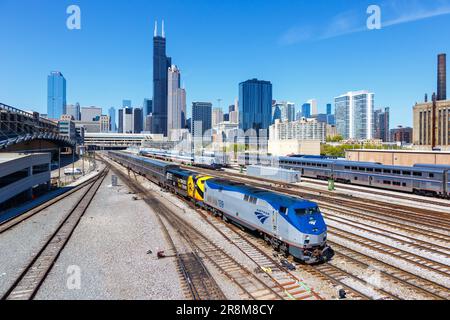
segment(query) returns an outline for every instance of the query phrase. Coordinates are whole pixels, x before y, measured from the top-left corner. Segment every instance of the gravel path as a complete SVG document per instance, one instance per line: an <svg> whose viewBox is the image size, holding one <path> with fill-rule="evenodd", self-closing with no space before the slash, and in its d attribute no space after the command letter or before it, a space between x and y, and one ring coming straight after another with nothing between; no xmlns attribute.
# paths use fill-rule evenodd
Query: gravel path
<svg viewBox="0 0 450 320"><path fill-rule="evenodd" d="M156 219L150 208L141 200L134 200L127 187L119 180L119 187L111 187L111 174L105 180L64 250L37 295L35 299L73 299L77 300L94 299L101 300L112 299L117 300L184 299L181 289L175 264L173 259L157 260L155 255L158 249L164 249L166 244ZM73 279L68 273L74 265L81 273L79 288L68 288L67 281Z"/></svg>
<svg viewBox="0 0 450 320"><path fill-rule="evenodd" d="M88 187L83 188L59 202L28 219L0 235L0 297L6 292L16 279L20 275L24 268L39 251L59 225L64 219L78 200L86 191Z"/></svg>

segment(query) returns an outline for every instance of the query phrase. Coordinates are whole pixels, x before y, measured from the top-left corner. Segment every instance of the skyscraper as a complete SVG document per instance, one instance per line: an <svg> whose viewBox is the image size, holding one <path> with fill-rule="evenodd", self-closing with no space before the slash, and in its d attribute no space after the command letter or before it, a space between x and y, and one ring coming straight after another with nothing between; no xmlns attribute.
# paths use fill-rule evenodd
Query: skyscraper
<svg viewBox="0 0 450 320"><path fill-rule="evenodd" d="M311 106L311 115L317 115L318 113L318 103L316 99L312 99L306 102Z"/></svg>
<svg viewBox="0 0 450 320"><path fill-rule="evenodd" d="M220 108L214 108L212 112L212 127L214 127L218 125L218 124L223 122L224 120L224 114L222 109Z"/></svg>
<svg viewBox="0 0 450 320"><path fill-rule="evenodd" d="M134 131L134 125L133 127L134 119L133 108L124 108L123 111L123 133L133 133Z"/></svg>
<svg viewBox="0 0 450 320"><path fill-rule="evenodd" d="M149 115L153 112L153 101L150 99L144 99L143 106L143 111L144 117L148 116Z"/></svg>
<svg viewBox="0 0 450 320"><path fill-rule="evenodd" d="M446 54L439 54L438 57L438 80L437 97L437 101L442 101L447 99L446 92Z"/></svg>
<svg viewBox="0 0 450 320"><path fill-rule="evenodd" d="M327 114L326 112L327 118L327 124L330 125L334 126L336 122L335 121L335 114L333 113L332 104L327 104L326 108L327 110Z"/></svg>
<svg viewBox="0 0 450 320"><path fill-rule="evenodd" d="M134 108L133 111L133 133L138 134L140 134L143 130L143 109L141 108Z"/></svg>
<svg viewBox="0 0 450 320"><path fill-rule="evenodd" d="M281 120L282 118L282 113L279 104L274 104L272 107L272 119L271 124L274 124L276 120Z"/></svg>
<svg viewBox="0 0 450 320"><path fill-rule="evenodd" d="M108 110L109 120L110 122L109 131L114 133L117 132L116 114L116 111L114 107L112 107Z"/></svg>
<svg viewBox="0 0 450 320"><path fill-rule="evenodd" d="M162 134L167 137L168 133L167 130L168 112L168 69L171 65L171 58L166 56L166 41L164 29L164 21L162 25L162 35L158 36L157 23L156 21L155 26L153 42L154 46L153 59L153 106L152 129L152 133L157 134Z"/></svg>
<svg viewBox="0 0 450 320"><path fill-rule="evenodd" d="M60 119L62 115L66 114L66 80L61 72L53 71L48 77L48 90L47 99L48 97L47 106L47 110L48 118L53 119Z"/></svg>
<svg viewBox="0 0 450 320"><path fill-rule="evenodd" d="M389 142L390 140L390 109L388 108L383 109L385 110L380 109L374 111L374 139L379 139L383 141L384 142Z"/></svg>
<svg viewBox="0 0 450 320"><path fill-rule="evenodd" d="M350 92L335 98L336 118L336 125L338 134L344 137L344 139L351 139L360 140L373 139L374 127L374 94L367 91L359 91L355 92Z"/></svg>
<svg viewBox="0 0 450 320"><path fill-rule="evenodd" d="M207 102L193 102L192 105L191 132L194 137L202 137L206 132L212 128L212 104Z"/></svg>
<svg viewBox="0 0 450 320"><path fill-rule="evenodd" d="M124 108L123 110L122 108L118 110L118 133L124 133L124 125L123 127L124 121Z"/></svg>
<svg viewBox="0 0 450 320"><path fill-rule="evenodd" d="M168 70L168 97L167 130L170 135L170 130L177 130L185 128L186 116L186 95L184 89L180 88L181 78L180 70L173 64Z"/></svg>
<svg viewBox="0 0 450 320"><path fill-rule="evenodd" d="M239 84L239 115L240 119L239 124L239 128L245 132L250 129L255 130L258 137L260 136L260 130L266 130L265 136L268 136L268 130L272 122L272 84L268 81L261 81L256 79L252 79Z"/></svg>
<svg viewBox="0 0 450 320"><path fill-rule="evenodd" d="M301 116L305 118L311 118L311 104L307 103L306 103L302 105L301 112Z"/></svg>

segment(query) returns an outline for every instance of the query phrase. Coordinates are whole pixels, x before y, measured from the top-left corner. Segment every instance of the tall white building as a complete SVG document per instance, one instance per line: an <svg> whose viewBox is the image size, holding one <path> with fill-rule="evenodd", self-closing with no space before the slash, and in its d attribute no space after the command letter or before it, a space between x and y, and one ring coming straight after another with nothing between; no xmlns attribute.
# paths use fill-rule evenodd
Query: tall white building
<svg viewBox="0 0 450 320"><path fill-rule="evenodd" d="M167 129L170 136L170 130L179 130L185 128L186 118L186 94L185 89L180 88L180 70L173 64L168 70L168 115L167 122L168 120Z"/></svg>
<svg viewBox="0 0 450 320"><path fill-rule="evenodd" d="M311 116L314 115L315 115L319 114L318 109L318 103L316 99L310 99L312 100L308 100L307 103L310 104L311 108Z"/></svg>
<svg viewBox="0 0 450 320"><path fill-rule="evenodd" d="M123 111L123 133L133 133L134 131L134 121L133 108L124 108Z"/></svg>
<svg viewBox="0 0 450 320"><path fill-rule="evenodd" d="M368 140L373 139L374 135L374 93L365 90L361 91L349 92L340 96L335 98L336 117L336 123L337 133L346 139L359 140Z"/></svg>

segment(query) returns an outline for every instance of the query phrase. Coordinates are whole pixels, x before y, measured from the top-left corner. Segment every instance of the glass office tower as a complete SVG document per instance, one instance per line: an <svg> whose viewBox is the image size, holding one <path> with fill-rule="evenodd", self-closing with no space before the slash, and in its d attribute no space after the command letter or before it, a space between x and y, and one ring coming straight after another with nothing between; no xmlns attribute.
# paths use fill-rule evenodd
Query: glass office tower
<svg viewBox="0 0 450 320"><path fill-rule="evenodd" d="M272 82L253 79L240 83L239 88L239 128L245 132L251 129L255 130L257 135L260 136L260 130L265 130L265 134L267 137L269 127L272 122Z"/></svg>
<svg viewBox="0 0 450 320"><path fill-rule="evenodd" d="M49 119L55 119L59 120L62 115L66 114L66 80L61 72L56 71L51 73L48 77L48 92L47 113Z"/></svg>

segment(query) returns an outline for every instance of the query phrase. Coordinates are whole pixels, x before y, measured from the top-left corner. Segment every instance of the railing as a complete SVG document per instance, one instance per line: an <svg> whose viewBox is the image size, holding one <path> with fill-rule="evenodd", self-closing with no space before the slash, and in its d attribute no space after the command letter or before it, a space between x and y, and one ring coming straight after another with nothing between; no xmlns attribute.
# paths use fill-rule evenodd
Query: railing
<svg viewBox="0 0 450 320"><path fill-rule="evenodd" d="M0 103L0 109L13 113L19 114L25 116L34 120L35 118L34 114L21 110L11 106ZM39 116L38 121L44 124L51 126L57 127L57 123L47 119L45 119Z"/></svg>

